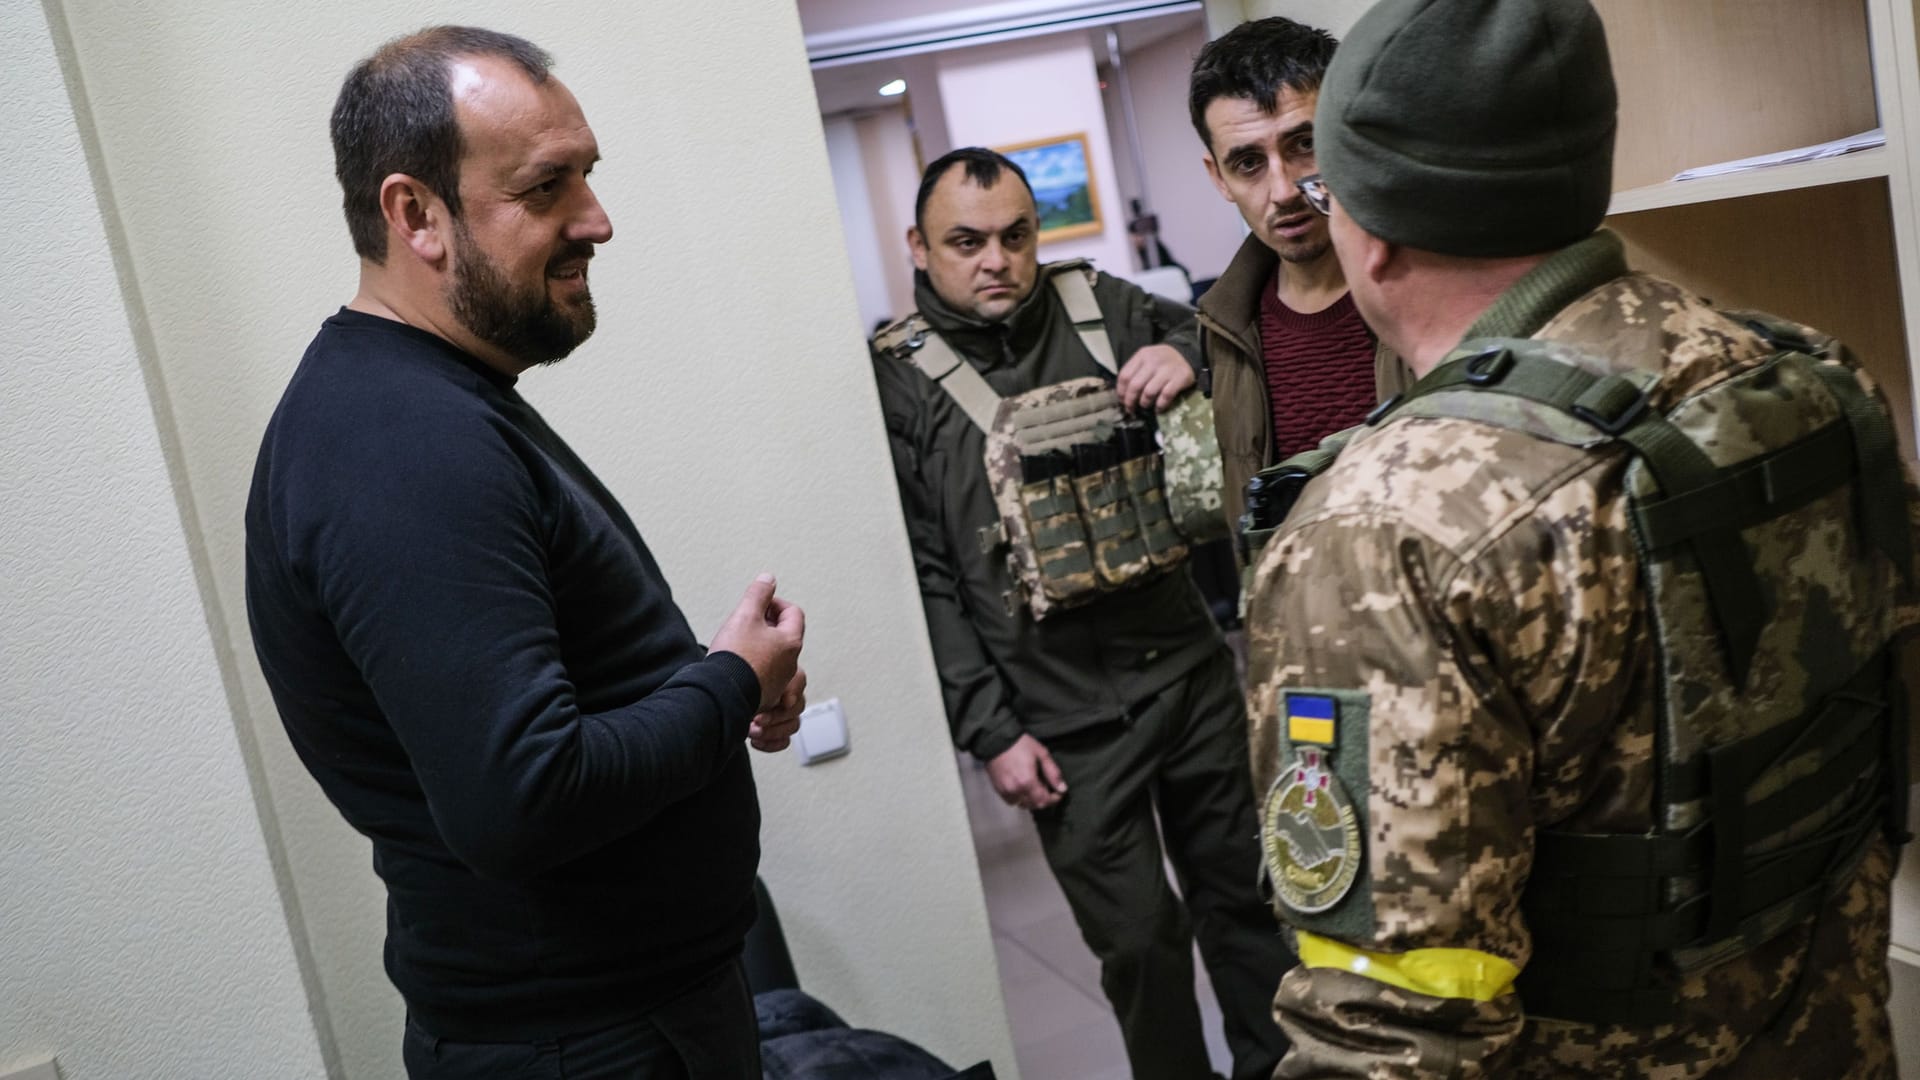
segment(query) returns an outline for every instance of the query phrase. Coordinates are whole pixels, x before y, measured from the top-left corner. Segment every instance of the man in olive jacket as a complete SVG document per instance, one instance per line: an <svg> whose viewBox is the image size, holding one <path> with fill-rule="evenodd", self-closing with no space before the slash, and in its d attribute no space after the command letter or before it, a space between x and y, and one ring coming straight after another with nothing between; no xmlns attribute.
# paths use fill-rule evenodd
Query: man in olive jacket
<svg viewBox="0 0 1920 1080"><path fill-rule="evenodd" d="M1190 1078L1211 1075L1193 989L1192 942L1197 938L1222 1007L1237 1076L1267 1076L1286 1047L1268 1010L1272 986L1292 963L1254 886L1259 860L1248 767L1245 715L1232 658L1188 574L1180 569L1039 621L1005 598L1012 586L1004 548L982 549L980 528L999 521L983 458L985 436L953 398L904 356L881 349L873 361L919 582L954 741L983 762L1001 799L1033 813L1044 853L1102 970L1102 986L1115 1008L1136 1078ZM918 315L1003 398L1075 378L1103 375L1050 281L1057 274L1088 274L1083 263L1038 264L1036 203L1019 167L992 151L967 148L932 163L923 179L910 245L915 256ZM1091 286L1116 358L1127 358L1118 379L1123 399L1163 406L1192 382L1196 344L1191 310L1103 274ZM1168 886L1155 825L1156 808L1185 902Z"/></svg>
<svg viewBox="0 0 1920 1080"><path fill-rule="evenodd" d="M1323 437L1359 424L1377 402L1402 390L1412 381L1398 357L1382 346L1356 310L1330 242L1325 219L1310 209L1294 182L1316 171L1312 124L1321 80L1337 44L1330 34L1274 16L1242 24L1201 49L1190 77L1191 120L1206 147L1204 165L1222 196L1237 206L1251 232L1223 274L1200 300L1198 317L1222 457L1224 506L1233 524L1243 511L1246 482L1260 469L1316 446Z"/></svg>

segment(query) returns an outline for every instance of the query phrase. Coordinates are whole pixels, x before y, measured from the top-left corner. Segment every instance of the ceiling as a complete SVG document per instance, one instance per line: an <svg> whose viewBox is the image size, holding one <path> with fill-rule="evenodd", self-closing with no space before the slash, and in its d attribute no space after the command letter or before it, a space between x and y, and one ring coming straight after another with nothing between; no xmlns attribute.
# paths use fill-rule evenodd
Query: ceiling
<svg viewBox="0 0 1920 1080"><path fill-rule="evenodd" d="M824 115L895 106L901 99L881 97L877 91L880 86L904 75L901 63L896 58L814 69L813 74L820 112ZM1116 25L1122 52L1128 53L1203 24L1202 12L1191 11L1123 22ZM1105 27L1065 31L1061 36L1076 34L1085 35L1092 41L1096 57L1104 64L1106 53Z"/></svg>

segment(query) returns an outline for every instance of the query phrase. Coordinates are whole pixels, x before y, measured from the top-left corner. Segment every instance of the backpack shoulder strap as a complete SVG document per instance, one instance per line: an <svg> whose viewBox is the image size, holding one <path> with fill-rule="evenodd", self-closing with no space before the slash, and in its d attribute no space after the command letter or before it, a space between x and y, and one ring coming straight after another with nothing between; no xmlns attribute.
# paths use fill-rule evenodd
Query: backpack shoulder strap
<svg viewBox="0 0 1920 1080"><path fill-rule="evenodd" d="M1104 324L1104 318L1093 292L1092 283L1097 272L1082 259L1050 267L1050 280L1085 347L1101 367L1111 374L1117 374L1118 369L1114 352Z"/></svg>
<svg viewBox="0 0 1920 1080"><path fill-rule="evenodd" d="M1659 488L1661 502L1670 503L1712 487L1723 478L1705 451L1658 411L1647 407L1657 376L1654 372L1604 373L1567 362L1564 345L1536 339L1485 339L1466 341L1408 392L1407 401L1448 389L1474 389L1514 396L1575 417L1609 439L1626 444L1645 464ZM1706 581L1709 604L1723 638L1733 685L1743 687L1768 611L1752 558L1735 521L1725 519L1686 538Z"/></svg>
<svg viewBox="0 0 1920 1080"><path fill-rule="evenodd" d="M1899 448L1892 419L1855 376L1856 367L1850 350L1829 335L1765 312L1731 311L1723 313L1762 336L1777 350L1803 353L1824 362L1813 369L1841 406L1853 443L1860 488L1855 502L1863 534L1893 562L1903 581L1912 584L1914 543L1906 507L1905 483L1899 462Z"/></svg>
<svg viewBox="0 0 1920 1080"><path fill-rule="evenodd" d="M948 394L982 432L991 431L1002 400L976 368L964 361L946 341L916 312L883 331L873 339L876 350L900 360L910 362Z"/></svg>

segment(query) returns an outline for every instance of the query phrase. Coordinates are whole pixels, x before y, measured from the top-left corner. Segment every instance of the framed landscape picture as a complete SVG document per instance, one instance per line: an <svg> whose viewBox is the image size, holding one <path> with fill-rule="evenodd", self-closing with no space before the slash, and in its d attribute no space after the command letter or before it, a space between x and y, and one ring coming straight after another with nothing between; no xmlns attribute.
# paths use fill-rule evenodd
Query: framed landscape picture
<svg viewBox="0 0 1920 1080"><path fill-rule="evenodd" d="M1034 194L1039 214L1039 239L1041 243L1095 234L1102 230L1100 209L1085 133L1079 133L995 148L1024 169Z"/></svg>

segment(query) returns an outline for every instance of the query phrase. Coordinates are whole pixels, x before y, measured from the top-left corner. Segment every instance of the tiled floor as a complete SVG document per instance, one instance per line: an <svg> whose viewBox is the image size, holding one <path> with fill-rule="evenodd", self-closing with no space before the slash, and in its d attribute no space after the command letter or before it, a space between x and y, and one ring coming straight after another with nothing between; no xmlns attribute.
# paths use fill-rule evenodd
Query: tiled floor
<svg viewBox="0 0 1920 1080"><path fill-rule="evenodd" d="M984 768L963 753L960 765L1017 1060L1024 1080L1127 1080L1129 1074L1119 1030L1099 985L1098 965L1082 940L1062 894L1046 866L1029 815L1003 804L992 790ZM1197 989L1214 1067L1224 1074L1230 1071L1216 1000L1196 955Z"/></svg>

